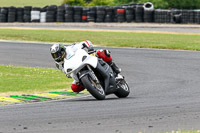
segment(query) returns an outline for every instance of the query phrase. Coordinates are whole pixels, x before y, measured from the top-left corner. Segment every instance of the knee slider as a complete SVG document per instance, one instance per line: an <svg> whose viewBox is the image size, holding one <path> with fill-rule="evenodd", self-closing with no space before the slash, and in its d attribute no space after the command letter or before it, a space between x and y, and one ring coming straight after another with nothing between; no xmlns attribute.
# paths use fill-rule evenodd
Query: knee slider
<svg viewBox="0 0 200 133"><path fill-rule="evenodd" d="M108 50L104 50L105 55L108 57L110 57L110 51Z"/></svg>

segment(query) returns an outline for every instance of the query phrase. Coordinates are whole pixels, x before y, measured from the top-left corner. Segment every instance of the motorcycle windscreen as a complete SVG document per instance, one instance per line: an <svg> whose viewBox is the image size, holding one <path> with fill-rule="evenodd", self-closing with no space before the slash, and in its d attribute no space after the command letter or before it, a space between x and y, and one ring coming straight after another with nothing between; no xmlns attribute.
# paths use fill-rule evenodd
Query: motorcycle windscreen
<svg viewBox="0 0 200 133"><path fill-rule="evenodd" d="M74 55L74 57L73 55L70 59L66 60L65 61L64 65L64 69L67 74L71 73L71 72L80 70L81 69L86 65L88 65L88 64L95 68L96 68L97 64L97 57L90 56L85 50L81 49L80 49L76 51ZM67 70L70 70L71 68L71 71L70 72ZM83 57L85 58L83 61Z"/></svg>

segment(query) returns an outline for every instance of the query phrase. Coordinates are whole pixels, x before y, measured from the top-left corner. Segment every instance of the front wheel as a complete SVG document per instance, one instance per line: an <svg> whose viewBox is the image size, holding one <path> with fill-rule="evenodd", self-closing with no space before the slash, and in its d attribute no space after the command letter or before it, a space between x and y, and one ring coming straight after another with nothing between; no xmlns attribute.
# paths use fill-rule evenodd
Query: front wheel
<svg viewBox="0 0 200 133"><path fill-rule="evenodd" d="M81 81L84 86L90 93L90 94L98 100L104 100L105 98L105 92L103 88L97 78L95 79L97 80L93 80L89 75L85 75L85 76L81 78Z"/></svg>
<svg viewBox="0 0 200 133"><path fill-rule="evenodd" d="M130 92L129 86L128 85L124 79L119 79L121 80L117 80L117 90L114 94L118 97L120 98L124 98L128 96Z"/></svg>

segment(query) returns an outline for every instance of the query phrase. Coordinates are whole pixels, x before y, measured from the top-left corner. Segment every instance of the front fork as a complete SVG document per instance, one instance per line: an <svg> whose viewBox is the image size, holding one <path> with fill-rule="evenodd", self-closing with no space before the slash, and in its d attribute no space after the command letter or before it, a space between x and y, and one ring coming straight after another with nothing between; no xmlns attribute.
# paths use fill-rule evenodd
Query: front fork
<svg viewBox="0 0 200 133"><path fill-rule="evenodd" d="M96 76L95 74L89 65L87 65L88 70L90 71L89 74L89 75L92 79L94 81L98 83L99 83L99 81Z"/></svg>

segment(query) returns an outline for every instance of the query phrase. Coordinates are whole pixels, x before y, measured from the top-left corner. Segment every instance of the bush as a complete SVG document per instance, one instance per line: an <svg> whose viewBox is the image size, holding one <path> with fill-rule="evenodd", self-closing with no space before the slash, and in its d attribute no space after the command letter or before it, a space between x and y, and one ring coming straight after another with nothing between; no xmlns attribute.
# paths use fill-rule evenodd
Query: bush
<svg viewBox="0 0 200 133"><path fill-rule="evenodd" d="M200 0L164 0L168 2L169 6L169 8L173 8L184 9L196 9L200 8Z"/></svg>
<svg viewBox="0 0 200 133"><path fill-rule="evenodd" d="M93 0L89 3L89 7L90 6L103 5L101 6L106 5L111 5L112 2L113 4L113 0Z"/></svg>
<svg viewBox="0 0 200 133"><path fill-rule="evenodd" d="M133 3L144 3L149 2L153 3L155 8L170 9L170 8L185 9L200 9L200 0L63 0L62 3L66 3L73 6L74 5L84 6L88 6L105 5L119 5Z"/></svg>
<svg viewBox="0 0 200 133"><path fill-rule="evenodd" d="M72 6L76 6L74 5L81 6L85 6L86 4L87 3L83 0L63 0L62 3L63 4L67 3L68 4Z"/></svg>
<svg viewBox="0 0 200 133"><path fill-rule="evenodd" d="M149 2L153 3L155 9L156 8L160 8L164 9L168 8L168 2L165 0L139 0L138 3L144 3Z"/></svg>

